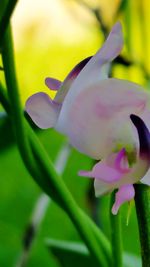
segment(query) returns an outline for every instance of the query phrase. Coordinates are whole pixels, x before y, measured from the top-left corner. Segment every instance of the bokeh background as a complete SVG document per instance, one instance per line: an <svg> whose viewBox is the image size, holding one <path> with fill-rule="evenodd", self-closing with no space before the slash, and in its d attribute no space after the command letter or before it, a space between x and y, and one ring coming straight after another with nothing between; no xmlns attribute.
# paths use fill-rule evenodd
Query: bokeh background
<svg viewBox="0 0 150 267"><path fill-rule="evenodd" d="M150 20L150 2L146 0L83 0L19 0L15 10L12 19L14 42L16 66L21 98L23 107L27 98L35 92L44 91L54 97L54 92L50 92L44 83L45 76L53 77L63 80L72 67L84 58L94 54L102 44L114 23L119 20L122 22L125 45L120 57L113 63L111 75L118 78L127 79L141 84L149 90L150 84L150 34L149 30ZM32 217L34 208L41 194L39 187L33 181L23 164L16 146L11 125L1 106L0 121L0 174L1 178L0 189L0 266L5 267L11 266L20 267L19 263L23 248L24 236ZM93 186L90 181L77 176L78 170L91 168L92 160L72 149L65 169L63 174L63 178L77 202L99 225L109 238L110 234L109 209L109 195L97 200L94 196ZM52 200L48 206L30 251L28 259L24 266L30 267L41 266L60 267L59 262L48 249L45 240L50 238L74 241L79 241L80 239L73 225L67 216ZM137 225L134 204L132 210L128 226L126 225L128 208L126 204L121 209L123 244L125 251L132 253L136 256L140 256ZM59 151L66 141L64 137L53 130L42 130L35 129L40 139L52 160L55 161ZM4 82L3 72L0 70L0 78Z"/></svg>

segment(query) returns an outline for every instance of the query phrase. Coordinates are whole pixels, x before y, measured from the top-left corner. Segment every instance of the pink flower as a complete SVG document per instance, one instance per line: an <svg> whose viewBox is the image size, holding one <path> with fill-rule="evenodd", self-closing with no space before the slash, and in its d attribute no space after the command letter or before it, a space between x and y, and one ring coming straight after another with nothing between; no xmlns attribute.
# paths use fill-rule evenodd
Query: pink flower
<svg viewBox="0 0 150 267"><path fill-rule="evenodd" d="M47 94L41 92L33 95L26 101L26 110L32 119L39 127L44 129L53 127L60 132L68 136L70 143L81 152L96 160L100 160L91 171L80 171L78 175L94 178L94 184L96 197L118 188L115 202L112 209L113 214L117 214L119 208L124 202L129 201L134 197L135 193L133 184L140 181L146 184L150 185L150 177L148 180L148 172L150 164L150 136L149 132L150 124L150 108L149 104L150 96L143 88L136 84L131 82L108 77L109 64L121 51L123 44L122 30L119 22L114 26L102 48L92 57L87 58L82 61L71 71L63 82L57 80L52 78L45 78L46 85L52 90L58 91L53 101Z"/></svg>

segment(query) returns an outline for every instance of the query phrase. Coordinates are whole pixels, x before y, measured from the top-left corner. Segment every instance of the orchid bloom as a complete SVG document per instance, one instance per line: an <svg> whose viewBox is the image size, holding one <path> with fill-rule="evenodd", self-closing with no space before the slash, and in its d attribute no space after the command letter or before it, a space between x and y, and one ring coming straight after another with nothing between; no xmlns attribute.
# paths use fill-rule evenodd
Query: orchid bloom
<svg viewBox="0 0 150 267"><path fill-rule="evenodd" d="M112 29L107 39L101 49L92 57L88 57L75 66L63 82L52 78L46 78L45 83L52 90L58 91L53 101L47 94L40 92L33 95L26 101L26 111L38 127L45 129L53 127L60 132L68 136L70 143L81 152L99 161L90 171L80 171L78 175L87 177L94 178L95 193L97 197L108 192L118 189L112 211L113 214L117 214L120 206L125 202L127 202L134 198L135 193L133 184L139 182L150 185L150 178L148 179L148 172L150 164L150 135L149 131L150 125L150 108L149 104L150 96L143 88L136 84L128 81L112 78L108 78L108 71L110 63L113 59L117 57L121 50L123 45L122 29L120 23L116 23Z"/></svg>

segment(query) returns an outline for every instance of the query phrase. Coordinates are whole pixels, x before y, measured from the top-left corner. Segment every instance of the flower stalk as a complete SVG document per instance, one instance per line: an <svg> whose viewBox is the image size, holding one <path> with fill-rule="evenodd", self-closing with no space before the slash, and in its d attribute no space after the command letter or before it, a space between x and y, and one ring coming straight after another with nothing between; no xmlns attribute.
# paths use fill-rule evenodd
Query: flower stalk
<svg viewBox="0 0 150 267"><path fill-rule="evenodd" d="M150 265L150 187L141 184L137 184L133 187L135 187L135 203L137 216L139 231L141 248L142 264L143 267L149 267Z"/></svg>
<svg viewBox="0 0 150 267"><path fill-rule="evenodd" d="M116 191L112 192L110 199L110 215L111 233L111 245L112 251L113 267L123 267L123 256L122 258L123 252L122 243L121 226L121 222L120 213L116 214L118 215L113 215L112 212L112 206L115 200L115 195Z"/></svg>
<svg viewBox="0 0 150 267"><path fill-rule="evenodd" d="M4 12L0 19L0 47L1 47L3 40L5 31L9 23L10 18L13 11L18 0L9 0L7 4L7 1L3 0L0 3L0 9L3 10L4 10Z"/></svg>

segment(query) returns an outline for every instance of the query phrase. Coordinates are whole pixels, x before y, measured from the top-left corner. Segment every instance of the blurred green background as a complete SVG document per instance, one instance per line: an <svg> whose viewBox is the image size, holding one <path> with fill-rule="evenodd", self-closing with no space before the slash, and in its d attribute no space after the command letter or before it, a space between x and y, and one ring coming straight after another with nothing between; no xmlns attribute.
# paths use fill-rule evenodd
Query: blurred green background
<svg viewBox="0 0 150 267"><path fill-rule="evenodd" d="M126 0L122 1L118 0L111 1L111 0L84 1L80 0L38 0L34 1L26 0L19 0L12 18L14 40L17 72L20 89L20 94L23 106L28 97L35 92L44 91L48 93L53 97L54 93L49 91L44 84L45 76L54 77L63 80L72 67L84 58L95 53L102 44L105 38L100 23L95 14L98 14L108 32L114 23L119 20L122 22L125 42L124 48L121 55L121 60L116 61L112 69L112 75L118 78L124 78L139 83L149 89L150 85L150 34L149 30L150 20L150 2L147 0ZM2 110L0 118L0 174L1 178L0 189L0 266L4 267L13 266L17 267L18 262L21 254L24 234L30 221L35 204L40 196L41 192L26 170L23 164L16 146L11 125L7 117ZM76 175L80 169L87 169L91 167L92 161L87 157L72 149L67 165L63 174L63 178L79 205L89 214L93 216L95 208L97 212L96 218L99 224L109 238L110 234L109 215L109 196L106 196L99 200L95 200L91 182ZM52 238L75 241L80 239L73 225L65 213L51 201L44 217L31 249L28 260L25 266L30 267L40 266L45 267L49 266L54 267L58 267L59 264L55 257L47 249L45 243L46 238ZM139 255L140 251L139 246L137 225L135 213L135 209L133 207L128 227L126 226L127 210L127 204L121 208L123 243L125 251ZM53 161L56 159L58 153L66 139L53 130L42 130L35 129L42 143ZM4 82L3 74L1 70L0 77Z"/></svg>

